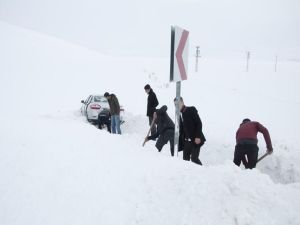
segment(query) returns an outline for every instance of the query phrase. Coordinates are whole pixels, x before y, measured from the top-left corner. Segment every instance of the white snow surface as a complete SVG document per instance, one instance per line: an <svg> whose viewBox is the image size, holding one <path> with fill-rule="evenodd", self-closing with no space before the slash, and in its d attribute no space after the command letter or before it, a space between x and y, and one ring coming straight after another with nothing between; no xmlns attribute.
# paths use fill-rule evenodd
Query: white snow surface
<svg viewBox="0 0 300 225"><path fill-rule="evenodd" d="M300 171L299 167L300 99L300 63L296 61L279 61L276 74L272 62L250 60L250 72L245 72L244 58L200 58L199 73L193 71L194 59L190 59L189 78L182 83L182 95L187 105L196 105L202 120L207 141L201 150L200 158L205 166L201 166L181 160L181 153L178 157L170 158L169 145L165 146L162 152L158 153L153 142L148 142L145 147L140 146L149 128L145 114L147 97L142 87L149 82L158 96L160 105L167 105L170 117L174 118L173 100L175 93L175 85L168 82L169 70L169 58L121 58L106 56L52 37L0 22L0 100L1 104L0 123L0 225L65 225L124 224L221 225L247 225L252 224L277 225L300 224ZM235 132L242 119L247 117L260 122L268 128L273 142L274 153L259 163L256 169L250 170L239 168L232 163L235 141ZM123 135L112 135L89 124L79 111L81 100L94 93L102 94L106 91L115 93L125 109L125 124L121 125ZM260 156L265 152L265 144L261 134L259 138Z"/></svg>

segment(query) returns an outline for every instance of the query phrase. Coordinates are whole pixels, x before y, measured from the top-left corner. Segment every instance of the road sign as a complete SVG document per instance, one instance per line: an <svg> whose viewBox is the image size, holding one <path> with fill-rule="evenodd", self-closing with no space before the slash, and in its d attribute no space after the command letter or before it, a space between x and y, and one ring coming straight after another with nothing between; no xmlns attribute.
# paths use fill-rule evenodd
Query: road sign
<svg viewBox="0 0 300 225"><path fill-rule="evenodd" d="M181 94L181 81L187 80L188 58L188 37L189 33L188 31L176 26L171 26L171 50L170 73L170 82L176 82L176 88L175 111L175 123L174 146L178 146L179 132L179 124L180 124L179 120L180 116L179 105L179 101ZM178 155L178 147L177 148L177 157Z"/></svg>
<svg viewBox="0 0 300 225"><path fill-rule="evenodd" d="M177 26L172 26L171 31L171 53L170 74L170 81L176 82L184 80L187 80L188 58L188 40L189 32Z"/></svg>

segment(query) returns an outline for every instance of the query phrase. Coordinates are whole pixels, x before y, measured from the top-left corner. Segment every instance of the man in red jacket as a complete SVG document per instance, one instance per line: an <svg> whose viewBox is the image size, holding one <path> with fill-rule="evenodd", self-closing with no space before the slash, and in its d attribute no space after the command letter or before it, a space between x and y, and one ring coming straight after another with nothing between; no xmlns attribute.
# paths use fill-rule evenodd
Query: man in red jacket
<svg viewBox="0 0 300 225"><path fill-rule="evenodd" d="M244 119L236 133L236 144L233 163L234 162L237 166L240 166L242 160L245 165L246 168L250 168L251 169L256 167L256 164L258 156L258 146L257 133L259 132L263 134L267 147L267 151L270 155L273 151L273 149L270 136L268 130L262 125L258 122L251 121L250 119ZM247 156L247 161L245 160L245 156Z"/></svg>

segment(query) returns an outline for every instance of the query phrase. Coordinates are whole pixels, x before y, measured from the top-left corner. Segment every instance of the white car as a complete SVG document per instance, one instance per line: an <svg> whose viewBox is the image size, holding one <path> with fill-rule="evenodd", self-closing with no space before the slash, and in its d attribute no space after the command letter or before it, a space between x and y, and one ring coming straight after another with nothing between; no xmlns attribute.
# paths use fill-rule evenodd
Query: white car
<svg viewBox="0 0 300 225"><path fill-rule="evenodd" d="M80 102L82 103L81 110L82 115L86 116L86 117L89 122L97 123L98 121L98 117L101 111L105 110L103 109L109 110L109 105L107 99L102 95L90 95L85 101L83 100Z"/></svg>
<svg viewBox="0 0 300 225"><path fill-rule="evenodd" d="M83 100L80 102L82 103L81 110L82 115L86 117L88 121L94 123L94 124L98 124L99 120L99 114L104 110L108 110L109 112L109 104L106 98L102 95L90 95L85 101ZM121 123L123 123L122 114L124 110L122 107L123 106L120 106L121 110L121 114L120 117Z"/></svg>

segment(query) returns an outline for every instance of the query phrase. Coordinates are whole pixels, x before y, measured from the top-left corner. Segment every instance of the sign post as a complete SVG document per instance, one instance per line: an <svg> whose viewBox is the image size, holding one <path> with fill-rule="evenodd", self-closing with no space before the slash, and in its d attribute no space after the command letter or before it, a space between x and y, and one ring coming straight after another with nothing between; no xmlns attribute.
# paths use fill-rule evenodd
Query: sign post
<svg viewBox="0 0 300 225"><path fill-rule="evenodd" d="M176 89L175 112L175 123L174 150L176 145L178 146L179 134L179 126L180 122L179 117L180 119L179 101L181 94L181 80L187 80L188 53L188 37L189 33L188 31L176 26L171 26L171 47L170 70L170 82L176 82ZM177 157L178 155L178 148L177 146Z"/></svg>

